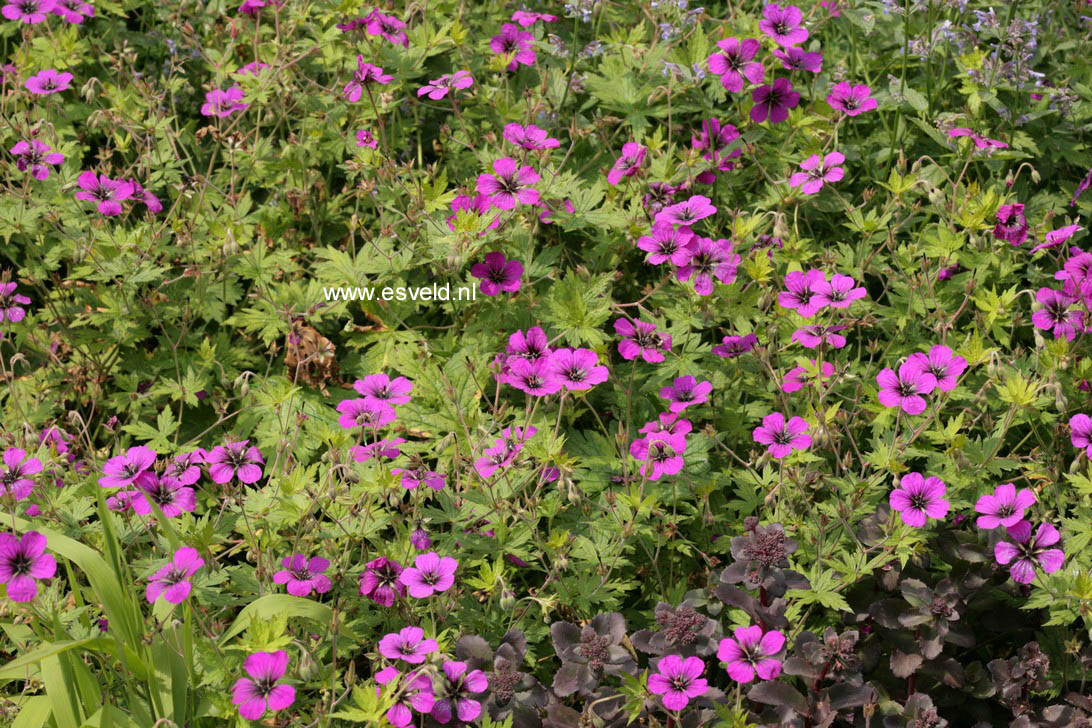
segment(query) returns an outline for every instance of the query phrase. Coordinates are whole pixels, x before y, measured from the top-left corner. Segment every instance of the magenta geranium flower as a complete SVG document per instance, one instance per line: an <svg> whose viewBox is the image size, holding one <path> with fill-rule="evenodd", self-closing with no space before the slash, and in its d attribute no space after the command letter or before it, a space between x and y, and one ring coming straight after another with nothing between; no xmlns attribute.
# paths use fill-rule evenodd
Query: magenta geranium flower
<svg viewBox="0 0 1092 728"><path fill-rule="evenodd" d="M404 596L406 592L406 586L401 580L401 575L405 569L397 562L384 557L380 557L367 563L359 578L359 590L361 594L382 606L389 607L393 605L396 597Z"/></svg>
<svg viewBox="0 0 1092 728"><path fill-rule="evenodd" d="M427 598L436 593L444 592L454 584L454 575L459 562L454 558L446 556L442 557L434 552L416 555L414 567L408 567L402 571L400 579L407 587L409 595L416 598Z"/></svg>
<svg viewBox="0 0 1092 728"><path fill-rule="evenodd" d="M1085 311L1081 310L1073 310L1072 306L1076 303L1076 298L1065 291L1060 291L1044 287L1039 289L1036 295L1037 300L1043 307L1032 313L1032 323L1037 328L1045 330L1052 330L1055 338L1064 338L1072 342L1077 334L1084 329Z"/></svg>
<svg viewBox="0 0 1092 728"><path fill-rule="evenodd" d="M426 85L418 89L417 93L418 97L426 95L433 100L443 99L451 90L464 89L473 85L473 78L468 70L460 70L452 74L445 74L434 80L429 81Z"/></svg>
<svg viewBox="0 0 1092 728"><path fill-rule="evenodd" d="M1007 148L1008 144L1000 141L987 138L981 136L969 129L965 128L953 128L948 132L949 138L967 137L973 141L975 148L981 150L991 148Z"/></svg>
<svg viewBox="0 0 1092 728"><path fill-rule="evenodd" d="M304 554L298 553L288 557L282 557L282 563L283 569L275 573L273 579L275 584L287 584L286 590L289 594L302 597L308 596L312 590L319 594L327 593L331 586L331 581L323 573L329 566L329 561L324 558L315 556L308 559Z"/></svg>
<svg viewBox="0 0 1092 728"><path fill-rule="evenodd" d="M657 265L667 262L677 266L683 265L690 259L691 253L687 244L694 235L688 227L676 227L668 222L655 222L652 227L651 235L639 237L637 247L650 253L647 262Z"/></svg>
<svg viewBox="0 0 1092 728"><path fill-rule="evenodd" d="M356 398L339 402L336 409L342 415L339 419L339 424L342 428L351 429L358 427L365 427L376 430L393 421L397 418L397 414L392 406L381 400L364 398Z"/></svg>
<svg viewBox="0 0 1092 728"><path fill-rule="evenodd" d="M399 659L411 664L421 664L425 661L426 655L439 651L439 646L436 640L424 638L424 632L421 628L414 626L406 626L396 633L388 633L379 641L378 648L381 655L389 659Z"/></svg>
<svg viewBox="0 0 1092 728"><path fill-rule="evenodd" d="M1073 416L1068 423L1071 429L1071 442L1074 447L1085 450L1088 457L1092 459L1092 418L1085 414L1081 413Z"/></svg>
<svg viewBox="0 0 1092 728"><path fill-rule="evenodd" d="M890 368L883 369L876 377L880 388L878 396L880 403L887 407L901 407L904 412L911 415L921 414L927 406L923 395L930 393L937 386L936 378L913 362L907 361L900 366L897 374Z"/></svg>
<svg viewBox="0 0 1092 728"><path fill-rule="evenodd" d="M846 338L837 332L849 328L842 325L840 326L806 326L794 331L791 337L792 341L798 343L807 348L816 348L825 343L835 349L842 348L846 345Z"/></svg>
<svg viewBox="0 0 1092 728"><path fill-rule="evenodd" d="M945 483L935 476L924 478L921 473L911 472L903 476L900 482L901 487L892 491L889 497L889 502L893 511L899 512L903 522L915 528L922 528L928 519L943 519L949 511L949 502L945 499L946 487Z"/></svg>
<svg viewBox="0 0 1092 728"><path fill-rule="evenodd" d="M651 693L662 696L662 703L667 710L680 711L685 709L691 699L708 693L708 682L701 677L706 666L701 658L693 656L684 658L677 655L667 655L660 660L657 666L657 672L648 676L648 688Z"/></svg>
<svg viewBox="0 0 1092 728"><path fill-rule="evenodd" d="M936 345L931 348L928 354L917 352L909 356L907 361L924 373L932 375L935 379L937 389L944 391L950 391L957 386L959 377L969 366L964 358L955 354L949 347L942 345Z"/></svg>
<svg viewBox="0 0 1092 728"><path fill-rule="evenodd" d="M150 212L155 213L162 211L163 206L159 199L152 193L144 188L137 182L133 179L126 180L133 187L133 199L141 201Z"/></svg>
<svg viewBox="0 0 1092 728"><path fill-rule="evenodd" d="M398 696L397 702L389 709L386 715L388 721L396 728L407 728L413 723L413 712L426 716L432 711L435 701L432 682L428 675L421 672L409 673L401 683L396 682L402 674L393 666L389 666L375 674L376 682L381 686L391 685ZM377 695L382 695L381 689L377 686Z"/></svg>
<svg viewBox="0 0 1092 728"><path fill-rule="evenodd" d="M469 210L480 216L485 216L493 206L491 199L488 195L477 194L472 198L467 195L458 195L451 201L451 208L454 214L447 218L447 223L452 232L456 232L457 213L461 210ZM501 225L501 215L495 214L487 225L487 229L495 229ZM479 235L485 234L483 230Z"/></svg>
<svg viewBox="0 0 1092 728"><path fill-rule="evenodd" d="M808 31L800 26L803 18L801 10L797 6L789 5L783 8L778 3L771 3L766 5L763 11L763 18L759 24L760 30L775 41L779 46L791 46L804 42L809 36Z"/></svg>
<svg viewBox="0 0 1092 728"><path fill-rule="evenodd" d="M253 61L240 67L236 72L237 75L251 75L258 77L263 69L269 68L269 65L259 61Z"/></svg>
<svg viewBox="0 0 1092 728"><path fill-rule="evenodd" d="M787 421L781 412L774 412L763 418L762 425L753 430L753 437L754 441L768 446L768 451L772 457L779 459L787 456L794 450L806 450L811 446L812 440L806 432L809 428L807 421L800 417L796 416Z"/></svg>
<svg viewBox="0 0 1092 728"><path fill-rule="evenodd" d="M7 448L3 454L4 471L0 471L0 495L9 493L17 500L21 500L32 494L35 485L34 481L26 477L41 472L42 468L41 459L28 457L27 451L20 448Z"/></svg>
<svg viewBox="0 0 1092 728"><path fill-rule="evenodd" d="M344 98L350 102L358 102L363 94L365 86L376 84L384 85L390 83L394 77L384 73L382 68L365 62L362 55L358 55L358 68L353 78L343 89Z"/></svg>
<svg viewBox="0 0 1092 728"><path fill-rule="evenodd" d="M1015 582L1022 584L1029 584L1034 580L1037 566L1047 574L1059 571L1064 561L1064 551L1059 548L1050 548L1060 541L1060 533L1052 524L1041 523L1032 537L1030 524L1023 520L1015 526L1009 529L1009 535L1015 539L1015 543L1007 541L998 542L994 550L995 560L1002 565L1012 564L1009 568L1010 575Z"/></svg>
<svg viewBox="0 0 1092 728"><path fill-rule="evenodd" d="M409 44L408 37L405 31L406 23L395 17L386 15L374 9L367 21L365 28L368 35L382 37L390 43L408 48Z"/></svg>
<svg viewBox="0 0 1092 728"><path fill-rule="evenodd" d="M208 453L203 449L199 448L196 450L178 455L165 467L164 475L174 478L184 485L192 485L199 480L201 473L200 465L205 464Z"/></svg>
<svg viewBox="0 0 1092 728"><path fill-rule="evenodd" d="M129 181L111 179L105 175L99 175L89 170L80 174L77 181L80 189L76 193L76 198L81 200L98 202L98 211L102 214L108 216L116 216L122 212L121 202L132 197L134 190L132 185Z"/></svg>
<svg viewBox="0 0 1092 728"><path fill-rule="evenodd" d="M785 637L781 632L774 630L764 633L759 624L744 628L735 628L734 637L725 638L720 641L717 652L718 659L725 664L730 678L740 683L747 683L753 681L756 675L762 680L774 680L781 674L782 661L776 657L784 647Z"/></svg>
<svg viewBox="0 0 1092 728"><path fill-rule="evenodd" d="M241 678L233 685L233 704L239 706L239 715L248 720L259 720L267 710L276 711L283 710L291 706L295 700L295 688L286 684L278 684L286 672L289 660L287 653L281 650L274 653L264 652L257 652L248 656L243 666L250 679Z"/></svg>
<svg viewBox="0 0 1092 728"><path fill-rule="evenodd" d="M475 721L482 712L481 703L471 698L470 695L483 693L490 687L485 673L478 669L468 672L466 663L457 661L448 661L443 664L441 680L435 693L435 703L430 716L443 725L449 723L453 717L466 724Z"/></svg>
<svg viewBox="0 0 1092 728"><path fill-rule="evenodd" d="M9 151L16 157L17 168L21 171L30 169L34 178L40 180L48 179L50 172L49 165L57 165L64 162L64 155L57 153L49 153L51 147L37 140L17 142Z"/></svg>
<svg viewBox="0 0 1092 728"><path fill-rule="evenodd" d="M258 481L262 476L262 466L264 461L260 452L255 446L248 446L248 439L215 447L209 454L207 461L210 478L216 483L221 484L229 482L236 476L241 483L252 484Z"/></svg>
<svg viewBox="0 0 1092 728"><path fill-rule="evenodd" d="M60 92L69 89L73 78L71 73L57 71L53 69L46 69L28 78L25 84L25 88L32 93L40 95L46 95Z"/></svg>
<svg viewBox="0 0 1092 728"><path fill-rule="evenodd" d="M1024 205L1020 203L1008 205L1002 205L996 214L997 223L992 233L997 239L1007 241L1014 246L1022 245L1028 237L1028 224L1024 212Z"/></svg>
<svg viewBox="0 0 1092 728"><path fill-rule="evenodd" d="M771 53L782 61L784 70L800 70L815 73L822 72L822 55L817 52L808 52L794 46L776 49Z"/></svg>
<svg viewBox="0 0 1092 728"><path fill-rule="evenodd" d="M694 195L685 201L666 207L656 215L654 222L659 223L666 223L688 227L700 220L716 214L717 208L711 204L710 198L700 195Z"/></svg>
<svg viewBox="0 0 1092 728"><path fill-rule="evenodd" d="M31 299L15 292L19 284L13 281L0 282L0 324L6 320L12 323L17 323L25 319L26 311L22 307L31 303Z"/></svg>
<svg viewBox="0 0 1092 728"><path fill-rule="evenodd" d="M608 367L598 364L598 356L593 350L580 348L576 349L563 348L553 351L547 360L547 371L565 388L571 391L588 391L594 386L607 380L609 375Z"/></svg>
<svg viewBox="0 0 1092 728"><path fill-rule="evenodd" d="M204 560L200 556L195 548L186 547L178 550L167 564L152 575L145 591L146 599L149 603L153 603L162 595L165 600L172 604L179 604L188 598L192 589L191 578L204 564Z"/></svg>
<svg viewBox="0 0 1092 728"><path fill-rule="evenodd" d="M556 22L557 16L543 13L531 12L520 10L514 12L511 19L523 27L528 27L534 25L537 21L548 22Z"/></svg>
<svg viewBox="0 0 1092 728"><path fill-rule="evenodd" d="M401 475L401 485L407 489L412 490L421 485L425 485L434 490L442 490L446 484L446 475L436 472L430 471L423 467L412 467L410 468L396 468L391 470L392 475Z"/></svg>
<svg viewBox="0 0 1092 728"><path fill-rule="evenodd" d="M411 399L410 394L413 388L413 383L405 377L399 376L392 380L386 373L378 373L366 376L362 379L354 381L353 387L356 392L363 396L365 400L375 403L385 403L391 405L408 403Z"/></svg>
<svg viewBox="0 0 1092 728"><path fill-rule="evenodd" d="M422 550L430 548L432 541L427 531L421 528L417 528L411 533L410 542L415 549Z"/></svg>
<svg viewBox="0 0 1092 728"><path fill-rule="evenodd" d="M490 43L490 47L493 53L510 57L510 61L507 65L507 71L514 71L521 65L531 66L536 62L536 56L532 44L534 38L531 33L520 30L518 26L510 23L502 24L500 34L492 37Z"/></svg>
<svg viewBox="0 0 1092 728"><path fill-rule="evenodd" d="M1029 489L1025 488L1017 491L1013 483L1006 483L997 487L992 495L988 494L980 496L975 505L975 511L981 514L976 520L976 527L986 529L992 529L1002 526L1006 528L1012 528L1023 519L1026 510L1036 502L1035 494Z"/></svg>
<svg viewBox="0 0 1092 728"><path fill-rule="evenodd" d="M623 145L622 154L615 162L607 176L608 184L617 185L623 178L632 176L639 170L643 163L647 152L647 148L635 142L628 142Z"/></svg>
<svg viewBox="0 0 1092 728"><path fill-rule="evenodd" d="M752 99L754 103L750 112L750 117L753 122L760 123L769 119L771 124L785 121L788 117L790 109L798 105L800 98L800 94L792 90L792 84L787 78L777 78L772 85L766 84L752 91Z"/></svg>
<svg viewBox="0 0 1092 728"><path fill-rule="evenodd" d="M534 125L523 126L517 123L508 123L503 130L503 137L511 143L527 150L537 150L555 148L560 146L559 140L549 137L547 131Z"/></svg>
<svg viewBox="0 0 1092 728"><path fill-rule="evenodd" d="M358 130L356 133L356 146L361 147L375 149L378 147L378 141L370 130Z"/></svg>
<svg viewBox="0 0 1092 728"><path fill-rule="evenodd" d="M738 147L729 152L724 151L740 136L738 130L733 124L723 124L715 118L710 118L703 123L700 135L696 137L692 136L692 148L704 151L702 158L711 162L714 167L703 171L696 176L696 180L703 184L712 184L716 179L716 171L731 171L735 166L733 159L741 156L743 150Z"/></svg>
<svg viewBox="0 0 1092 728"><path fill-rule="evenodd" d="M494 251L486 254L484 262L474 264L470 270L472 276L482 280L480 288L483 295L492 296L498 295L501 291L510 292L515 292L520 289L522 276L524 269L522 263L516 260L508 260L503 253Z"/></svg>
<svg viewBox="0 0 1092 728"><path fill-rule="evenodd" d="M519 203L536 206L540 201L539 192L529 186L539 181L540 177L530 165L520 166L515 159L505 157L495 161L493 165L494 175L483 174L478 177L477 192L488 196L494 207L503 210L513 209Z"/></svg>
<svg viewBox="0 0 1092 728"><path fill-rule="evenodd" d="M839 152L831 152L824 157L814 154L799 165L802 171L792 174L788 184L793 187L801 187L801 191L805 194L815 194L828 182L835 182L841 180L844 176L845 171L843 167L837 166L844 162L844 155Z"/></svg>
<svg viewBox="0 0 1092 728"><path fill-rule="evenodd" d="M384 439L364 446L354 446L351 450L352 457L357 462L364 462L373 458L381 458L393 459L401 456L401 450L396 446L405 442L404 438L395 438L388 440Z"/></svg>
<svg viewBox="0 0 1092 728"><path fill-rule="evenodd" d="M853 301L858 300L867 296L867 290L863 287L858 287L852 277L836 273L829 282L824 280L821 284L817 284L817 292L815 296L815 302L821 306L828 306L833 308L842 309L850 307Z"/></svg>
<svg viewBox="0 0 1092 728"><path fill-rule="evenodd" d="M0 533L0 584L7 584L7 597L15 602L30 602L37 596L38 590L37 580L52 578L56 571L56 559L51 555L45 553L47 538L37 531L28 531L21 537L8 533Z"/></svg>
<svg viewBox="0 0 1092 728"><path fill-rule="evenodd" d="M752 60L761 46L758 40L749 38L741 40L730 36L716 43L723 53L711 54L708 60L711 72L720 76L722 86L728 91L736 93L743 91L745 80L757 84L763 80L765 72L763 64Z"/></svg>
<svg viewBox="0 0 1092 728"><path fill-rule="evenodd" d="M517 358L509 362L508 372L501 380L512 386L534 396L544 396L558 392L563 386L560 378L554 375L548 364L548 360L540 359L532 362L525 359Z"/></svg>
<svg viewBox="0 0 1092 728"><path fill-rule="evenodd" d="M56 0L8 0L8 4L4 6L0 12L6 18L26 24L35 24L43 22L54 9L56 4Z"/></svg>
<svg viewBox="0 0 1092 728"><path fill-rule="evenodd" d="M1047 233L1045 237L1044 242L1032 248L1031 252L1035 252L1045 249L1057 246L1067 241L1078 231L1082 229L1079 225L1074 224L1053 230Z"/></svg>
<svg viewBox="0 0 1092 728"><path fill-rule="evenodd" d="M661 388L659 395L670 401L669 410L674 413L682 412L689 407L706 402L713 387L712 383L708 381L698 382L695 377L687 375L675 379L672 385Z"/></svg>
<svg viewBox="0 0 1092 728"><path fill-rule="evenodd" d="M757 336L754 334L748 334L744 336L724 336L721 343L712 347L712 353L717 356L725 358L734 357L752 351L757 344Z"/></svg>
<svg viewBox="0 0 1092 728"><path fill-rule="evenodd" d="M848 82L844 81L835 84L827 98L827 102L831 107L840 111L847 116L855 116L877 108L878 102L870 96L871 90L869 86L863 84L853 85Z"/></svg>
<svg viewBox="0 0 1092 728"><path fill-rule="evenodd" d="M826 305L820 298L820 293L829 291L830 288L822 271L814 268L806 272L794 271L787 273L785 277L785 286L786 290L779 293L778 298L779 305L784 308L795 309L798 314L804 318L809 318L813 316Z"/></svg>
<svg viewBox="0 0 1092 728"><path fill-rule="evenodd" d="M550 356L550 350L546 333L541 326L532 326L525 335L521 330L508 337L508 343L505 347L505 354L531 361Z"/></svg>
<svg viewBox="0 0 1092 728"><path fill-rule="evenodd" d="M115 488L126 487L134 483L141 474L149 470L154 463L157 455L155 451L145 446L136 446L128 449L124 455L118 455L107 460L103 467L104 476L98 481L101 486L107 488Z"/></svg>
<svg viewBox="0 0 1092 728"><path fill-rule="evenodd" d="M248 108L250 104L242 103L244 91L240 86L233 86L226 89L215 89L205 93L205 103L201 106L200 113L205 116L225 117Z"/></svg>
<svg viewBox="0 0 1092 728"><path fill-rule="evenodd" d="M782 385L782 391L788 393L792 393L812 384L812 377L805 368L801 366L797 366L786 373ZM813 371L819 371L819 379L824 380L830 379L835 373L835 369L832 363L824 361L821 368L815 360L810 360Z"/></svg>
<svg viewBox="0 0 1092 728"><path fill-rule="evenodd" d="M618 346L619 352L623 359L628 361L640 356L647 362L652 363L662 362L664 358L663 351L670 351L672 341L670 335L657 332L655 324L639 321L631 322L626 319L619 319L614 322L614 329L622 338Z"/></svg>
<svg viewBox="0 0 1092 728"><path fill-rule="evenodd" d="M716 278L721 284L728 285L735 281L741 256L733 253L731 241L726 239L713 240L709 238L694 236L689 241L686 246L690 256L687 262L676 270L677 281L686 282L693 276L694 289L699 295L706 296L711 294L714 286L713 279Z"/></svg>
<svg viewBox="0 0 1092 728"><path fill-rule="evenodd" d="M131 499L131 505L134 511L141 515L149 515L154 512L149 502L154 502L166 517L177 517L183 512L193 512L196 506L196 497L193 489L182 484L178 479L165 475L157 476L152 472L145 472L136 481L137 490Z"/></svg>

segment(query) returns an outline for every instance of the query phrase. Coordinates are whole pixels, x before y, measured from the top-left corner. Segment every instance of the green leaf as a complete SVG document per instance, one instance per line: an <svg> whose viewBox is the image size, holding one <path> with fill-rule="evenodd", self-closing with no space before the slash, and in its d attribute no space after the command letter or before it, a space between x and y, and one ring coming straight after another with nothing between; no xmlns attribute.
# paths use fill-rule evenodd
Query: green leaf
<svg viewBox="0 0 1092 728"><path fill-rule="evenodd" d="M281 614L290 617L303 617L318 623L329 625L332 621L332 611L330 607L308 599L285 594L269 594L254 601L243 608L231 626L220 638L220 645L222 646L249 627L253 619L268 619Z"/></svg>

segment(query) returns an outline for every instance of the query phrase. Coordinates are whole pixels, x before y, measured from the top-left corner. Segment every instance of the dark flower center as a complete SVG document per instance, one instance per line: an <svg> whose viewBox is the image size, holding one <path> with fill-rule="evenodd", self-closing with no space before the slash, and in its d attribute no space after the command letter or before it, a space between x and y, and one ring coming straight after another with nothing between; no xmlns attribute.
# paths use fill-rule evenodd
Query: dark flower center
<svg viewBox="0 0 1092 728"><path fill-rule="evenodd" d="M697 211L688 206L675 213L675 220L681 222L689 222L697 219Z"/></svg>
<svg viewBox="0 0 1092 728"><path fill-rule="evenodd" d="M564 377L573 382L581 382L586 378L587 372L573 365L564 371Z"/></svg>
<svg viewBox="0 0 1092 728"><path fill-rule="evenodd" d="M164 483L160 482L150 490L146 492L158 505L163 506L173 503L174 499L174 491Z"/></svg>
<svg viewBox="0 0 1092 728"><path fill-rule="evenodd" d="M236 468L241 467L249 463L249 458L245 450L241 448L229 450L227 457L227 461Z"/></svg>
<svg viewBox="0 0 1092 728"><path fill-rule="evenodd" d="M651 460L658 463L662 463L674 457L675 455L674 451L662 442L657 442L650 446L649 454Z"/></svg>
<svg viewBox="0 0 1092 728"><path fill-rule="evenodd" d="M277 685L277 679L271 676L266 676L254 680L255 690L257 693L263 697L267 697Z"/></svg>
<svg viewBox="0 0 1092 728"><path fill-rule="evenodd" d="M917 394L917 383L910 381L901 381L896 385L895 390L898 395L904 397L909 397Z"/></svg>
<svg viewBox="0 0 1092 728"><path fill-rule="evenodd" d="M650 348L657 348L659 345L659 336L653 332L646 332L638 328L634 336L634 340L641 349Z"/></svg>
<svg viewBox="0 0 1092 728"><path fill-rule="evenodd" d="M168 573L162 580L165 583L169 585L174 585L186 581L188 578L187 570L182 567L172 565L171 569Z"/></svg>
<svg viewBox="0 0 1092 728"><path fill-rule="evenodd" d="M693 257L689 264L698 270L698 272L708 274L716 267L719 262L711 251L703 250Z"/></svg>
<svg viewBox="0 0 1092 728"><path fill-rule="evenodd" d="M8 563L14 575L24 575L29 573L33 565L33 562L26 553L17 553Z"/></svg>
<svg viewBox="0 0 1092 728"><path fill-rule="evenodd" d="M501 190L505 193L511 195L515 195L521 188L521 184L517 181L513 175L508 175L502 176L498 175L498 183Z"/></svg>
<svg viewBox="0 0 1092 728"><path fill-rule="evenodd" d="M677 674L670 679L670 683L675 690L681 692L685 692L690 686L691 680L687 675Z"/></svg>

